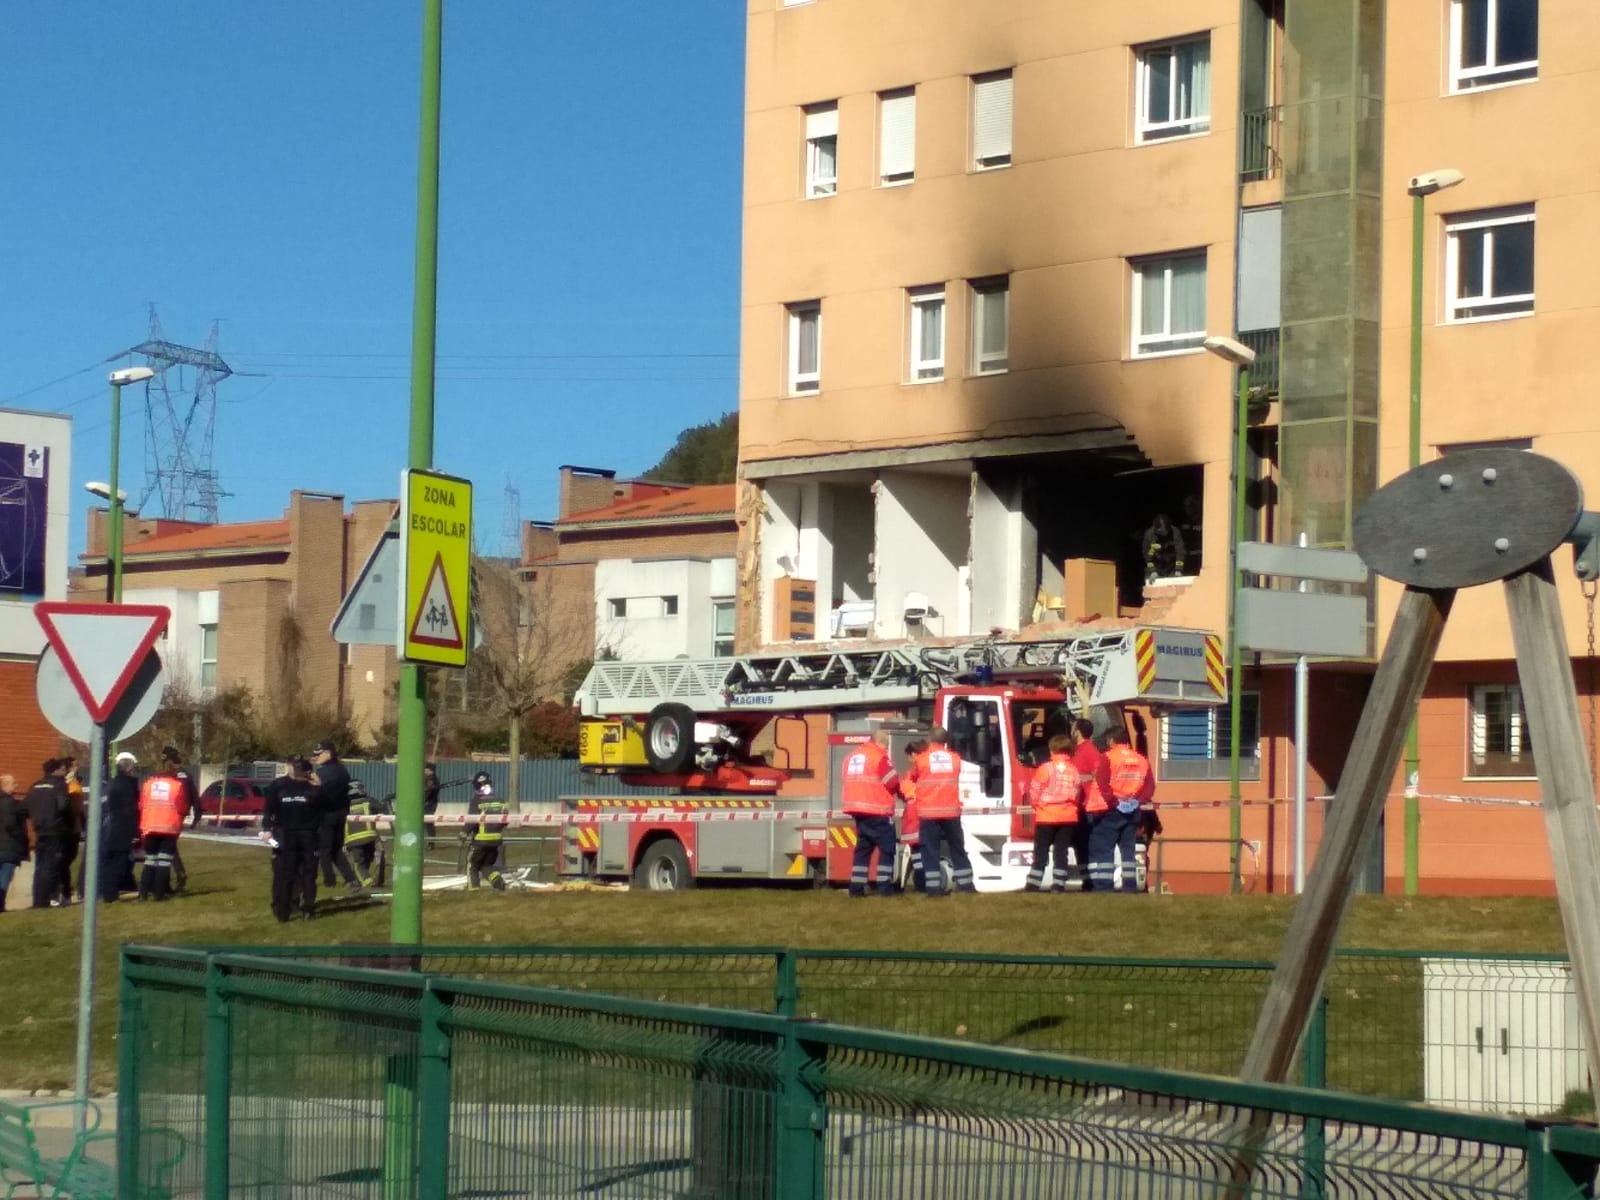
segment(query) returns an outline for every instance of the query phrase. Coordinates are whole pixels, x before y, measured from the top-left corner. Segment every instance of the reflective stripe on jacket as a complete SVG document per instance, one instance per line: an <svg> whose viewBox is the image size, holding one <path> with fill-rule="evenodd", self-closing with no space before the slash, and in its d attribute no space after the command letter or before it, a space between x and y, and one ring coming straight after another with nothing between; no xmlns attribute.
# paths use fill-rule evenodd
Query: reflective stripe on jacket
<svg viewBox="0 0 1600 1200"><path fill-rule="evenodd" d="M474 826L473 841L481 843L489 842L494 843L502 841L506 823L504 819L508 807L505 802L494 800L483 800L474 802L471 809L480 819Z"/></svg>
<svg viewBox="0 0 1600 1200"><path fill-rule="evenodd" d="M855 816L892 816L895 812L897 780L892 763L882 747L871 741L856 747L843 762L841 795L843 812Z"/></svg>
<svg viewBox="0 0 1600 1200"><path fill-rule="evenodd" d="M1082 789L1080 776L1069 755L1064 753L1052 755L1048 761L1037 768L1028 788L1028 798L1034 809L1035 823L1051 825L1078 823Z"/></svg>
<svg viewBox="0 0 1600 1200"><path fill-rule="evenodd" d="M345 845L357 845L376 840L378 833L375 823L365 820L352 820L348 818L369 817L372 813L372 801L368 799L354 801L350 804L345 833Z"/></svg>
<svg viewBox="0 0 1600 1200"><path fill-rule="evenodd" d="M153 776L145 781L140 790L139 809L140 835L177 835L181 832L186 811L181 782L172 776Z"/></svg>
<svg viewBox="0 0 1600 1200"><path fill-rule="evenodd" d="M919 755L909 776L915 784L919 818L923 820L941 820L959 818L961 814L959 786L962 758L958 753L946 747L933 747Z"/></svg>

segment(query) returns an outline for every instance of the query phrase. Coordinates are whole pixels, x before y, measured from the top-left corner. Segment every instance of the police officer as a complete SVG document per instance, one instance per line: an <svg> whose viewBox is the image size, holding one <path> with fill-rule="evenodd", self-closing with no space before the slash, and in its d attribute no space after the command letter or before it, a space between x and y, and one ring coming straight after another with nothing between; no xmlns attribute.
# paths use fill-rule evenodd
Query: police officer
<svg viewBox="0 0 1600 1200"><path fill-rule="evenodd" d="M479 820L470 822L465 829L471 840L469 867L469 890L478 890L481 878L497 890L505 890L506 884L497 862L501 851L508 807L504 801L494 799L492 782L488 773L479 771L473 778L473 796L469 805L469 816L477 816Z"/></svg>
<svg viewBox="0 0 1600 1200"><path fill-rule="evenodd" d="M350 893L359 894L364 888L344 852L345 831L350 801L349 790L351 778L330 741L322 741L315 749L310 760L313 766L312 778L317 786L316 803L321 819L319 830L319 855L323 884L331 889L336 883L335 868L343 878Z"/></svg>
<svg viewBox="0 0 1600 1200"><path fill-rule="evenodd" d="M344 845L362 887L371 888L375 881L373 869L378 847L379 834L376 823L371 819L375 814L375 805L360 781L352 778L348 786L348 814L345 827Z"/></svg>
<svg viewBox="0 0 1600 1200"><path fill-rule="evenodd" d="M877 850L877 862L870 882L879 895L893 895L893 874L897 845L893 819L899 787L898 778L887 751L890 739L887 730L875 729L868 741L854 748L843 762L841 795L843 811L854 819L856 836L848 894L853 898L867 895L873 850Z"/></svg>
<svg viewBox="0 0 1600 1200"><path fill-rule="evenodd" d="M962 757L948 746L948 731L940 726L935 726L929 731L928 748L918 756L908 776L915 787L926 894L930 897L945 896L941 851L947 851L951 860L954 889L960 892L975 892L974 873L964 844L959 786Z"/></svg>
<svg viewBox="0 0 1600 1200"><path fill-rule="evenodd" d="M62 761L54 758L44 761L42 777L30 787L24 802L28 819L34 830L33 908L59 907L62 881L65 873L65 848L70 836L72 817Z"/></svg>
<svg viewBox="0 0 1600 1200"><path fill-rule="evenodd" d="M276 842L273 858L271 904L274 915L281 924L290 921L297 903L300 915L307 920L314 918L321 815L316 803L317 785L311 780L311 764L303 757L290 762L290 773L271 782L265 789L264 829L270 840Z"/></svg>
<svg viewBox="0 0 1600 1200"><path fill-rule="evenodd" d="M102 814L100 856L100 899L115 902L123 890L133 890L132 854L139 827L138 810L140 784L137 774L137 759L131 752L123 751L115 757L113 776L109 783Z"/></svg>

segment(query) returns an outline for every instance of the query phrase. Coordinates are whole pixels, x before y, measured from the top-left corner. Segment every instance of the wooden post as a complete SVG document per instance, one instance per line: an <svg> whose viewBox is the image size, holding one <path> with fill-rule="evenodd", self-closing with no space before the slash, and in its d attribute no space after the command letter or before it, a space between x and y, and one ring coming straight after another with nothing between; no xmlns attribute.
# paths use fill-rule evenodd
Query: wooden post
<svg viewBox="0 0 1600 1200"><path fill-rule="evenodd" d="M1504 581L1521 687L1529 724L1538 737L1535 759L1540 782L1558 902L1579 999L1591 1083L1600 1083L1600 897L1600 818L1568 649L1549 557Z"/></svg>
<svg viewBox="0 0 1600 1200"><path fill-rule="evenodd" d="M1353 741L1306 888L1295 910L1240 1074L1244 1080L1280 1082L1286 1080L1321 991L1353 889L1358 865L1364 860L1392 782L1409 723L1429 674L1456 591L1406 588Z"/></svg>

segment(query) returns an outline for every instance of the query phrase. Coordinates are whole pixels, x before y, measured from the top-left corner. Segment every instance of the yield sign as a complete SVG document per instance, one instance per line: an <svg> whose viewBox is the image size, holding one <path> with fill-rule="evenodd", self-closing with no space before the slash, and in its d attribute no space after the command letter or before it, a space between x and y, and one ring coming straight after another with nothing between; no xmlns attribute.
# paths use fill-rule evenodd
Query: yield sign
<svg viewBox="0 0 1600 1200"><path fill-rule="evenodd" d="M436 555L408 634L410 641L449 650L460 650L464 648L463 635L441 555Z"/></svg>
<svg viewBox="0 0 1600 1200"><path fill-rule="evenodd" d="M34 606L35 614L95 724L103 724L109 718L171 616L165 606L42 602Z"/></svg>

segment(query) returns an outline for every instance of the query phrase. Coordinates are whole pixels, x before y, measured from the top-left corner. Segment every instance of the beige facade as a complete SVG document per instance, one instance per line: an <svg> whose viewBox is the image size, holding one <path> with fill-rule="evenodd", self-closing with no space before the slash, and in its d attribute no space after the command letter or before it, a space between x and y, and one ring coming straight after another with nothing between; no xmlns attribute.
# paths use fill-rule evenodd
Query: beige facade
<svg viewBox="0 0 1600 1200"><path fill-rule="evenodd" d="M1234 370L1190 344L1149 357L1148 259L1187 252L1204 256L1203 300L1189 295L1182 331L1239 336L1261 352L1249 435L1250 537L1341 545L1363 494L1407 468L1413 176L1450 167L1466 180L1424 200L1422 457L1476 442L1523 444L1568 464L1593 496L1600 487L1595 358L1600 158L1586 115L1600 95L1600 32L1592 5L1576 0L1207 0L1066 6L1041 0L817 0L749 2L741 404L741 637L748 647L773 640L775 600L784 577L815 581L818 607L868 612L848 632L895 636L1024 628L1067 558L1117 561L1118 615L1225 628ZM1421 790L1445 806L1433 829L1466 830L1448 796L1528 797L1531 744L1509 685L1512 645L1497 587L1459 597L1422 713ZM1247 669L1244 686L1261 713L1248 796L1268 810L1291 792L1290 710L1282 666ZM1371 664L1313 672L1313 791L1333 787ZM1148 588L1134 543L1156 510L1171 516L1191 494L1200 498L1198 571ZM1010 71L1009 163L979 163L980 85ZM984 370L975 285L1009 282L1003 371ZM1590 705L1585 602L1563 550L1556 571L1583 704ZM1169 774L1169 798L1217 799L1218 727L1192 781ZM1537 837L1503 870L1521 891L1549 878ZM944 289L941 354L925 354L927 297ZM1424 846L1425 876L1451 881L1448 847ZM1378 587L1376 645L1381 644L1399 589ZM944 611L944 625L912 627L913 595ZM1166 760L1169 729L1156 722L1151 757ZM1177 282L1168 282L1166 319L1176 317ZM1394 846L1382 871L1399 875Z"/></svg>
<svg viewBox="0 0 1600 1200"><path fill-rule="evenodd" d="M175 613L164 650L170 676L181 676L191 692L246 687L268 711L292 699L306 707L340 710L358 734L369 738L394 717L397 670L392 646L340 646L329 631L341 602L397 509L394 500L359 501L349 508L339 495L294 491L282 520L212 525L162 520L132 520L125 525L124 598L131 602L144 599L167 604ZM69 591L72 599L99 600L106 594L106 510L90 512L87 550Z"/></svg>

